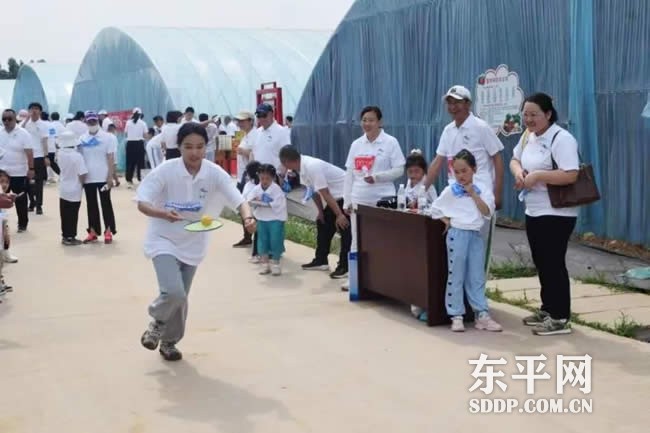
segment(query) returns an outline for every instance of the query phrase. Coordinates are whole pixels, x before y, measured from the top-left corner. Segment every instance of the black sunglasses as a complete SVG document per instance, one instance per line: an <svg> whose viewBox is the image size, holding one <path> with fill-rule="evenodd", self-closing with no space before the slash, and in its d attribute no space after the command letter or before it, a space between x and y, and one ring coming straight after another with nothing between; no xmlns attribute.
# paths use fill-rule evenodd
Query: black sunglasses
<svg viewBox="0 0 650 433"><path fill-rule="evenodd" d="M2 121L4 122L8 122L14 120L14 118L12 117L2 117Z"/></svg>

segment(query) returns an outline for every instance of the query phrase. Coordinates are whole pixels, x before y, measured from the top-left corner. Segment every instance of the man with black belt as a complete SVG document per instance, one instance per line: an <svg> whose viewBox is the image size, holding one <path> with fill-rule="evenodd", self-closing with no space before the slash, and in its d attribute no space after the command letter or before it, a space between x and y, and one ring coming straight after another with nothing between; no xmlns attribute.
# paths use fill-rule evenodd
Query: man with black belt
<svg viewBox="0 0 650 433"><path fill-rule="evenodd" d="M33 154L30 134L17 125L16 114L14 110L8 109L2 112L2 128L0 128L0 168L8 173L10 177L10 191L18 195L15 199L15 204L18 220L18 233L23 232L27 229L28 221L28 207L26 191L28 182L34 175ZM6 250L3 259L8 262L14 262L18 260Z"/></svg>
<svg viewBox="0 0 650 433"><path fill-rule="evenodd" d="M288 145L281 148L279 155L280 162L286 168L299 173L301 183L307 187L306 200L312 197L318 210L317 227L317 238L316 257L309 263L301 266L305 270L329 270L328 259L332 238L338 230L341 235L341 246L338 265L330 277L336 279L346 278L348 271L348 254L351 244L351 236L350 219L343 211L343 204L345 173L342 169L322 160L301 154L295 147Z"/></svg>
<svg viewBox="0 0 650 433"><path fill-rule="evenodd" d="M41 119L42 105L36 101L29 104L29 117L25 122L23 128L31 135L33 155L34 183L31 184L28 191L30 200L29 211L36 210L36 214L40 215L43 214L43 187L44 183L47 179L47 169L50 165L48 146L49 128L48 124Z"/></svg>

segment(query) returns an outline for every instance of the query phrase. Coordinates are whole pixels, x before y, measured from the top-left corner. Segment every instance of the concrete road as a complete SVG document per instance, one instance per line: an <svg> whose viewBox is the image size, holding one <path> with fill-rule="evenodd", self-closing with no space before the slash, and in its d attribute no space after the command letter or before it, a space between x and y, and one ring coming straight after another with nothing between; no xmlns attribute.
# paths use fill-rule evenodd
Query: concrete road
<svg viewBox="0 0 650 433"><path fill-rule="evenodd" d="M191 293L188 333L179 346L186 358L179 363L167 363L141 347L138 340L147 323L146 306L157 292L151 264L140 253L146 218L138 214L131 200L132 193L122 187L114 193L118 230L114 245L60 246L55 187L46 188L45 216L32 216L28 233L14 236L13 252L21 262L6 267L6 278L16 289L0 305L0 433L166 433L193 432L260 433L325 432L465 432L475 428L482 432L647 432L650 418L650 346L579 327L572 336L537 338L521 325L522 311L507 305L493 305L493 314L506 328L500 335L473 331L454 336L446 327L428 328L410 317L407 307L388 303L350 303L324 272L299 272L299 264L311 260L311 250L288 243L283 277L259 276L247 260L247 252L229 247L239 238L240 228L231 222L213 234L209 256L199 269ZM592 414L522 414L517 407L512 414L472 414L468 408L470 399L484 397L481 391L468 392L474 381L469 361L483 353L508 361L503 369L506 392L497 389L491 397L517 399L522 405L526 398L556 397L556 354L592 356L592 392L585 396L573 387L562 397L592 399ZM537 381L534 396L526 396L526 382L510 378L517 371L514 356L542 354L547 355L550 379ZM85 213L82 209L80 228L85 226ZM10 225L15 230L15 214Z"/></svg>

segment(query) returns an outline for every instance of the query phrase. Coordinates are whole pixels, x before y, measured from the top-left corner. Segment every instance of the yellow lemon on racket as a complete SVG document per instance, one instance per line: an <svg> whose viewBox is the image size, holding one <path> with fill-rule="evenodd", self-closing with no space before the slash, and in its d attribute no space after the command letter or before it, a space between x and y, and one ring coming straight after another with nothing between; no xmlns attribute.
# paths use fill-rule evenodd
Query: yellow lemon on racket
<svg viewBox="0 0 650 433"><path fill-rule="evenodd" d="M202 225L207 227L211 225L213 223L213 219L211 216L207 215L203 215L200 221Z"/></svg>

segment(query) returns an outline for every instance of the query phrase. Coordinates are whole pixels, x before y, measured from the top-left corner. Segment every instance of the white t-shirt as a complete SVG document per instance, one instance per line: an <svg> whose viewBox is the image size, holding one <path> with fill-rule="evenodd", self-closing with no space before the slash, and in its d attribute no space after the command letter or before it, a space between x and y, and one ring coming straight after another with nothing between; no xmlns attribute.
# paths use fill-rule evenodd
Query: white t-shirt
<svg viewBox="0 0 650 433"><path fill-rule="evenodd" d="M34 158L42 158L45 156L42 144L42 138L49 139L49 123L39 119L34 123L30 118L26 123L24 128L30 135L32 140L32 144L33 154Z"/></svg>
<svg viewBox="0 0 650 433"><path fill-rule="evenodd" d="M130 119L126 122L125 129L126 134L127 138L127 141L144 141L145 136L148 132L147 124L141 118L135 123Z"/></svg>
<svg viewBox="0 0 650 433"><path fill-rule="evenodd" d="M57 149L56 144L56 140L66 128L60 121L53 121L49 123L48 152L51 153L55 153Z"/></svg>
<svg viewBox="0 0 650 433"><path fill-rule="evenodd" d="M474 177L476 181L488 185L493 189L495 173L492 157L503 150L503 145L492 129L486 122L471 113L464 123L458 128L453 121L446 126L442 132L436 154L447 158L448 179L450 184L456 181L453 169L453 157L462 150L466 149L474 155L477 165L477 171Z"/></svg>
<svg viewBox="0 0 650 433"><path fill-rule="evenodd" d="M162 133L157 135L156 135L148 141L145 148L147 157L152 168L154 168L161 164L164 160L162 153L161 146L161 142L163 137Z"/></svg>
<svg viewBox="0 0 650 433"><path fill-rule="evenodd" d="M267 194L272 200L270 203L270 207L262 206L254 206L253 212L256 219L260 221L287 221L287 209L286 196L278 184L274 182L265 190L260 183L249 191L246 197L247 201L256 200L261 200L263 194Z"/></svg>
<svg viewBox="0 0 650 433"><path fill-rule="evenodd" d="M179 130L181 126L180 124L172 123L168 123L162 126L162 130L160 135L162 135L162 139L161 143L164 143L166 149L178 149L177 139L177 135Z"/></svg>
<svg viewBox="0 0 650 433"><path fill-rule="evenodd" d="M426 181L426 174L418 184L412 185L410 179L408 179L405 188L407 199L412 201L417 199L421 189L423 188ZM437 192L435 186L431 185L429 189L425 193L429 201L433 202L437 197Z"/></svg>
<svg viewBox="0 0 650 433"><path fill-rule="evenodd" d="M196 118L192 118L192 119L188 121L185 117L182 117L180 124L181 125L182 125L189 122L196 123L200 123Z"/></svg>
<svg viewBox="0 0 650 433"><path fill-rule="evenodd" d="M248 197L248 195L252 189L256 187L257 184L254 183L254 181L250 180L248 181L247 181L243 188L242 193L243 197Z"/></svg>
<svg viewBox="0 0 650 433"><path fill-rule="evenodd" d="M344 193L345 171L334 165L313 157L305 155L301 155L300 168L300 180L305 186L313 188L314 192L318 192L322 189L327 188L335 200L343 199Z"/></svg>
<svg viewBox="0 0 650 433"><path fill-rule="evenodd" d="M11 132L7 132L5 128L0 128L0 169L4 170L12 177L22 177L27 176L29 166L25 150L32 149L32 139L29 133L17 125Z"/></svg>
<svg viewBox="0 0 650 433"><path fill-rule="evenodd" d="M79 150L83 157L88 171L85 182L86 184L93 183L102 183L107 181L109 170L109 164L107 158L109 154L114 154L115 143L116 139L113 135L100 129L95 135L85 134L81 136L80 141Z"/></svg>
<svg viewBox="0 0 650 433"><path fill-rule="evenodd" d="M148 203L159 208L174 209L189 221L198 221L204 215L219 216L224 206L236 210L244 200L227 173L215 164L203 159L199 172L193 177L187 170L181 157L164 162L149 173L137 189L136 201ZM208 232L191 233L184 229L187 220L173 223L159 218L150 218L144 244L145 255L149 258L164 254L172 255L182 262L194 266L198 265L206 255L208 244Z"/></svg>
<svg viewBox="0 0 650 433"><path fill-rule="evenodd" d="M290 137L287 129L281 126L276 121L266 129L262 127L258 128L257 136L251 147L252 151L253 159L263 164L270 164L276 167L276 169L280 169L280 165L279 154L280 150L283 146L291 144Z"/></svg>
<svg viewBox="0 0 650 433"><path fill-rule="evenodd" d="M252 128L240 142L239 147L243 149L251 150L253 145L257 138L258 132L258 128ZM239 182L242 179L246 170L246 167L250 161L248 157L243 155L237 154L237 178Z"/></svg>
<svg viewBox="0 0 650 433"><path fill-rule="evenodd" d="M580 165L577 142L572 134L553 123L544 134L538 137L533 132L528 135L526 144L522 147L522 141L524 134L513 151L513 158L520 161L523 169L530 173L541 170L553 170L551 154L559 169L566 171L578 170ZM547 215L574 217L578 215L579 207L563 208L552 208L546 183L537 183L525 194L526 214L532 217Z"/></svg>
<svg viewBox="0 0 650 433"><path fill-rule="evenodd" d="M231 121L225 128L226 134L227 136L231 136L232 137L236 135L234 134L240 130L238 126L234 123L236 122Z"/></svg>
<svg viewBox="0 0 650 433"><path fill-rule="evenodd" d="M214 123L209 123L206 128L206 130L208 138L207 146L206 147L207 151L216 151L216 138L218 134L219 133L218 128Z"/></svg>
<svg viewBox="0 0 650 433"><path fill-rule="evenodd" d="M82 121L78 120L73 120L66 125L66 128L74 133L77 137L78 138L82 136L84 134L88 133L88 128L86 124Z"/></svg>
<svg viewBox="0 0 650 433"><path fill-rule="evenodd" d="M107 116L104 119L101 123L101 127L104 131L108 131L109 126L115 123Z"/></svg>
<svg viewBox="0 0 650 433"><path fill-rule="evenodd" d="M345 165L348 170L352 170L354 175L351 196L352 203L373 206L383 197L392 196L396 194L395 186L392 181L386 182L377 182L370 184L364 181L364 177L386 171L400 166L404 166L406 161L397 139L382 130L374 142L370 142L365 134L352 143Z"/></svg>
<svg viewBox="0 0 650 433"><path fill-rule="evenodd" d="M486 220L490 220L495 210L495 200L492 188L487 187L485 184L475 183L473 184L479 188L481 198L489 208L490 212L489 216L483 216L472 198L467 193L460 197L454 195L451 185L448 185L434 202L432 208L432 216L435 218L445 217L450 218L450 226L454 228L465 230L480 231Z"/></svg>
<svg viewBox="0 0 650 433"><path fill-rule="evenodd" d="M80 202L82 197L83 186L79 180L79 176L88 173L83 156L74 148L64 148L59 150L58 159L58 164L60 168L59 183L59 193L61 199L72 202Z"/></svg>

